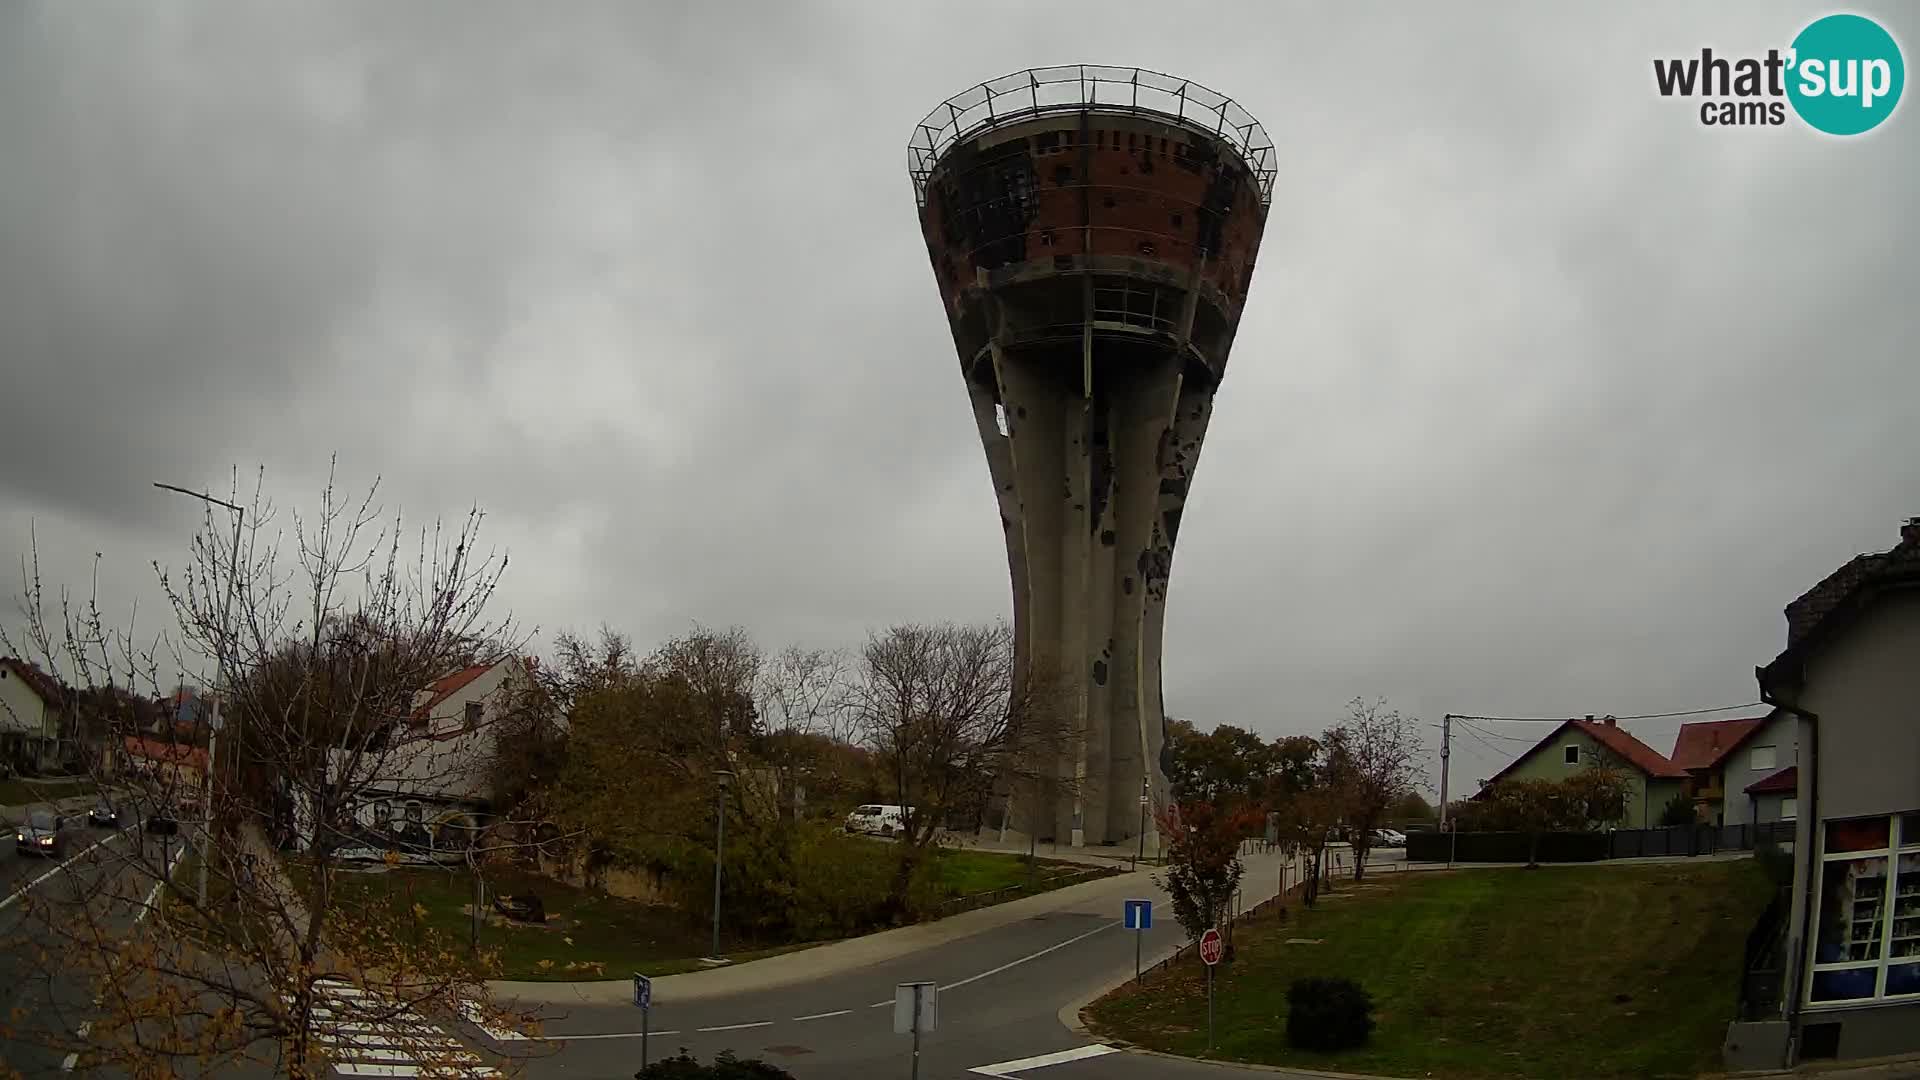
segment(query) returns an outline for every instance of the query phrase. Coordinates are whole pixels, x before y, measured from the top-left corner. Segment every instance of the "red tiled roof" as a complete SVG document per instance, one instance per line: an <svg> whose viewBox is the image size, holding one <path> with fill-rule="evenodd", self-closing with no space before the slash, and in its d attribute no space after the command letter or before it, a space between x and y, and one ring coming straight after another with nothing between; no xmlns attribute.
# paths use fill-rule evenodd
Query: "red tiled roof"
<svg viewBox="0 0 1920 1080"><path fill-rule="evenodd" d="M1789 766L1762 779L1746 787L1745 792L1753 795L1797 792L1797 766Z"/></svg>
<svg viewBox="0 0 1920 1080"><path fill-rule="evenodd" d="M1489 787L1544 747L1556 741L1562 732L1570 728L1581 731L1622 758L1631 766L1655 779L1684 779L1687 775L1685 770L1619 727L1596 721L1570 720L1560 724L1532 748L1516 758L1486 782Z"/></svg>
<svg viewBox="0 0 1920 1080"><path fill-rule="evenodd" d="M1767 718L1754 718L1691 722L1681 725L1670 760L1673 764L1686 770L1711 768L1762 725Z"/></svg>
<svg viewBox="0 0 1920 1080"><path fill-rule="evenodd" d="M125 748L130 755L155 761L168 761L178 764L186 764L198 769L204 770L208 753L204 748L127 735L124 740Z"/></svg>
<svg viewBox="0 0 1920 1080"><path fill-rule="evenodd" d="M1573 721L1573 725L1622 756L1631 764L1652 777L1682 779L1686 777L1686 771L1652 748L1619 727L1601 722Z"/></svg>
<svg viewBox="0 0 1920 1080"><path fill-rule="evenodd" d="M429 716L434 708L481 676L494 669L501 661L474 665L444 676L430 685L427 689L431 696L426 702L414 710L415 719L424 719Z"/></svg>

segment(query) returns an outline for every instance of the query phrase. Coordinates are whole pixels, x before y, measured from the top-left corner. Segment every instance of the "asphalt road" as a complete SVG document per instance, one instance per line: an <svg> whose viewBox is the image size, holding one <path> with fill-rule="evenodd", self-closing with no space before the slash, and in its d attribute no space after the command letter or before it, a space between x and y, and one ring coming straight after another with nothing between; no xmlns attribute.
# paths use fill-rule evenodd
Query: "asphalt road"
<svg viewBox="0 0 1920 1080"><path fill-rule="evenodd" d="M654 1060L685 1048L705 1060L724 1050L777 1063L804 1080L909 1076L912 1039L892 1031L892 1001L897 983L932 980L939 985L937 1029L922 1039L919 1075L927 1080L956 1080L984 1075L1038 1076L1050 1080L1098 1077L1186 1078L1272 1075L1131 1053L1099 1053L1095 1040L1071 1031L1060 1012L1134 975L1136 936L1149 963L1183 940L1163 893L1143 871L1078 887L1074 901L1055 911L931 947L917 953L799 984L653 1007L650 1017ZM488 1041L495 1050L522 1061L531 1080L590 1080L631 1077L640 1065L640 1012L631 1006L548 1006L541 1041ZM1273 894L1278 861L1255 854L1248 857L1245 903ZM1122 899L1142 896L1155 901L1154 929L1140 935L1121 926ZM1008 1071L1008 1063L1076 1052L1098 1056Z"/></svg>
<svg viewBox="0 0 1920 1080"><path fill-rule="evenodd" d="M138 887L149 880L135 868L132 856L143 853L155 861L163 856L160 841L132 828L117 830L87 827L69 836L70 848L58 858L16 855L10 825L0 855L0 1017L19 1017L7 1041L6 1063L29 1076L61 1076L65 1051L45 1045L50 1033L72 1034L85 1022L92 1008L90 988L79 978L68 975L59 964L59 939L47 929L49 918L60 918L76 904L94 904L112 926L131 926L135 917Z"/></svg>

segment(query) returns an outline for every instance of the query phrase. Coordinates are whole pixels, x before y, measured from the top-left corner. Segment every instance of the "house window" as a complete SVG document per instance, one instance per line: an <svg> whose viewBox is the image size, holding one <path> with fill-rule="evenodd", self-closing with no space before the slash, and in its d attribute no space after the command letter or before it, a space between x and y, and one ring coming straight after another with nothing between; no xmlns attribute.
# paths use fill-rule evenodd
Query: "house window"
<svg viewBox="0 0 1920 1080"><path fill-rule="evenodd" d="M475 732L481 723L483 706L481 702L473 701L465 704L464 713L465 732Z"/></svg>
<svg viewBox="0 0 1920 1080"><path fill-rule="evenodd" d="M1797 811L1797 797L1788 796L1781 799L1779 818L1783 821L1791 821L1796 819Z"/></svg>
<svg viewBox="0 0 1920 1080"><path fill-rule="evenodd" d="M1570 743L1563 746L1563 760L1566 765L1577 765L1580 761L1580 750L1578 745Z"/></svg>
<svg viewBox="0 0 1920 1080"><path fill-rule="evenodd" d="M1776 747L1771 745L1753 747L1750 752L1750 769L1758 771L1763 770L1769 771L1776 768Z"/></svg>
<svg viewBox="0 0 1920 1080"><path fill-rule="evenodd" d="M1895 816L1826 822L1819 840L1819 885L1807 996L1813 1005L1920 998L1920 812ZM1790 800L1783 800L1783 818L1787 813Z"/></svg>

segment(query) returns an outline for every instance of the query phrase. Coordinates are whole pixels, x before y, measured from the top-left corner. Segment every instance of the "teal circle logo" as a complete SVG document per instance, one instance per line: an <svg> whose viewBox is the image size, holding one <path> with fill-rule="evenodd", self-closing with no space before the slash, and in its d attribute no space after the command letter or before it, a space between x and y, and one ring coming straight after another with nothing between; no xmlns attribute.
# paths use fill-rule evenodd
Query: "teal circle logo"
<svg viewBox="0 0 1920 1080"><path fill-rule="evenodd" d="M1830 135L1849 136L1867 132L1885 121L1898 104L1904 85L1904 64L1899 46L1888 32L1875 21L1852 13L1825 16L1804 28L1793 41L1787 94L1794 109L1809 126Z"/></svg>

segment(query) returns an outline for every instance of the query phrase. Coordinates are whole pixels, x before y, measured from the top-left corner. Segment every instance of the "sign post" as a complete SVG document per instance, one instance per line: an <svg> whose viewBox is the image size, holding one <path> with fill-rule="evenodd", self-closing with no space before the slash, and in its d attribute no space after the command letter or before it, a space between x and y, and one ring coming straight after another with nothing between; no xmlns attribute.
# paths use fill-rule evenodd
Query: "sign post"
<svg viewBox="0 0 1920 1080"><path fill-rule="evenodd" d="M1207 968L1208 1021L1208 1050L1212 1051L1214 1044L1214 970L1221 958L1224 950L1221 936L1217 929L1210 928L1202 934L1199 943L1199 956Z"/></svg>
<svg viewBox="0 0 1920 1080"><path fill-rule="evenodd" d="M632 974L635 1006L641 1010L642 1021L641 1068L643 1072L648 1067L649 1053L650 1025L651 979L636 972Z"/></svg>
<svg viewBox="0 0 1920 1080"><path fill-rule="evenodd" d="M1123 920L1125 928L1135 932L1136 950L1136 983L1143 982L1141 966L1141 940L1145 932L1152 928L1152 903L1150 899L1125 899L1123 903Z"/></svg>
<svg viewBox="0 0 1920 1080"><path fill-rule="evenodd" d="M920 1080L920 1037L923 1032L932 1032L937 1027L937 985L932 982L897 983L894 1007L894 1030L896 1034L913 1034L912 1080Z"/></svg>

